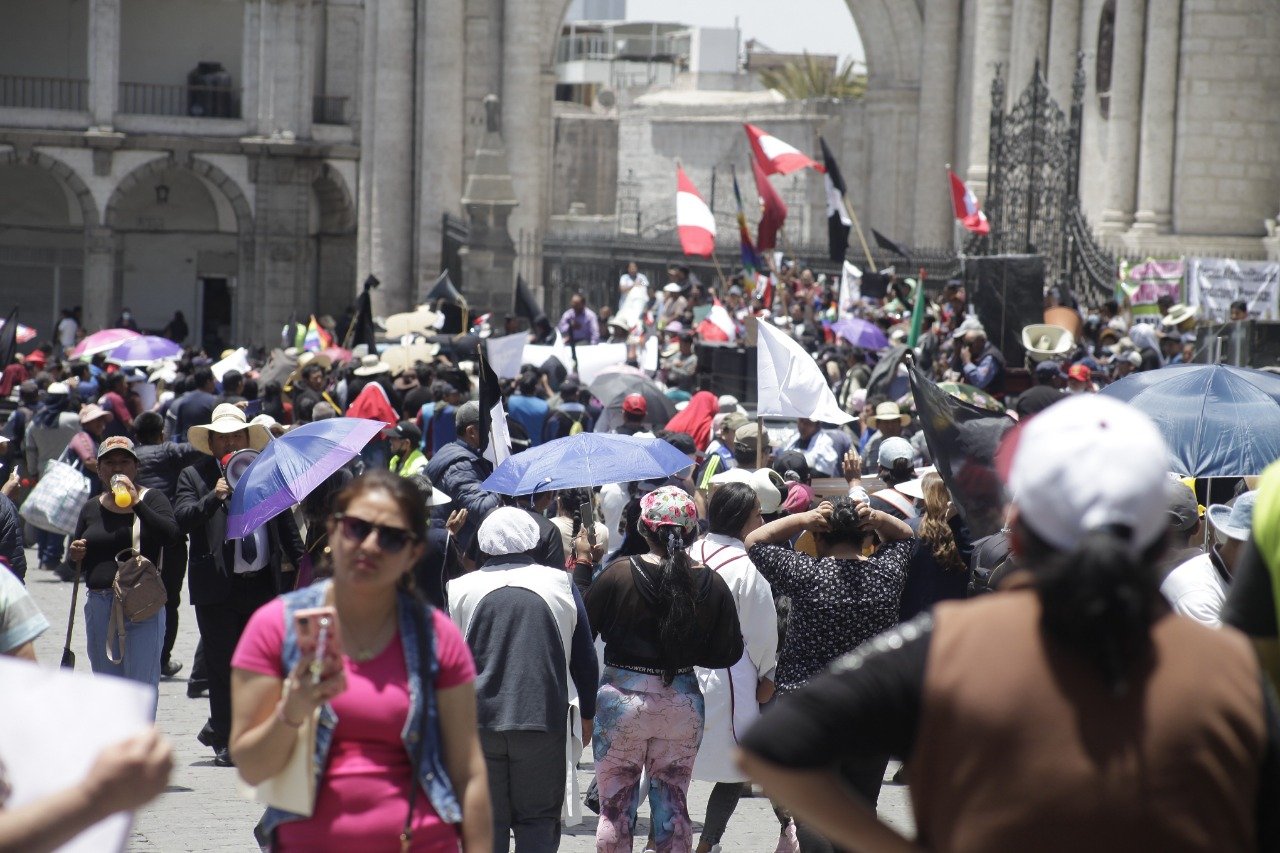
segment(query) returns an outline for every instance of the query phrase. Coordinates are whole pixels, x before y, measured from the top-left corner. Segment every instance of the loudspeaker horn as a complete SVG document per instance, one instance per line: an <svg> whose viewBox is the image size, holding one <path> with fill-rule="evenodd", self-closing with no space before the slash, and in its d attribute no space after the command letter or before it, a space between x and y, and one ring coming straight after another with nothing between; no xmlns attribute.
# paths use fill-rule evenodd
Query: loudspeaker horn
<svg viewBox="0 0 1280 853"><path fill-rule="evenodd" d="M225 480L234 489L250 465L258 456L260 451L246 448L231 454L223 465Z"/></svg>
<svg viewBox="0 0 1280 853"><path fill-rule="evenodd" d="M1048 324L1031 324L1022 329L1022 342L1029 360L1036 363L1049 359L1062 357L1071 352L1075 344L1074 336L1069 330L1060 326Z"/></svg>

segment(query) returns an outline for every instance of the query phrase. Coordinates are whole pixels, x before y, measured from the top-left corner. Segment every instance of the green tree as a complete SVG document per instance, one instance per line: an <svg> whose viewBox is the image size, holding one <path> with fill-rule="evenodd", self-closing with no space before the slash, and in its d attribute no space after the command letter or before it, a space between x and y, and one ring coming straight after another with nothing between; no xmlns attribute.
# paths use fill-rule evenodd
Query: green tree
<svg viewBox="0 0 1280 853"><path fill-rule="evenodd" d="M778 68L764 69L758 73L763 85L770 89L776 90L790 100L824 99L860 99L866 92L866 74L856 69L852 59L847 59L837 67L819 60L805 52L801 60L789 62Z"/></svg>

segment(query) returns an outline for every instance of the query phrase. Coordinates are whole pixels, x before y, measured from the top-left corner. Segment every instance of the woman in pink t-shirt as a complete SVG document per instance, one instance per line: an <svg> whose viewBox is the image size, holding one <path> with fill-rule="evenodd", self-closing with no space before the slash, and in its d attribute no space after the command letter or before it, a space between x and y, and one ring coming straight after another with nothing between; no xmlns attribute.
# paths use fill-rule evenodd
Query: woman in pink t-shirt
<svg viewBox="0 0 1280 853"><path fill-rule="evenodd" d="M489 853L492 833L485 766L476 729L473 662L464 640L447 616L409 597L404 587L425 547L426 514L414 488L408 481L377 469L352 482L338 494L328 526L334 578L274 600L254 613L233 656L233 720L230 751L243 779L253 785L277 775L287 764L299 727L316 708L327 705L338 721L326 730L323 716L320 737L332 737L310 819L268 809L267 823L273 851L398 851L410 801L414 757L406 742L418 743L416 732L405 737L412 706L408 660L417 658L417 620L413 606L430 620L437 671L424 700L438 711L438 729L427 726L419 781L426 779L413 794L412 851ZM301 603L334 606L344 653L340 661L330 660L316 686L310 676L311 657L302 656L287 674L282 659L292 627L287 615ZM428 770L437 761L447 781Z"/></svg>

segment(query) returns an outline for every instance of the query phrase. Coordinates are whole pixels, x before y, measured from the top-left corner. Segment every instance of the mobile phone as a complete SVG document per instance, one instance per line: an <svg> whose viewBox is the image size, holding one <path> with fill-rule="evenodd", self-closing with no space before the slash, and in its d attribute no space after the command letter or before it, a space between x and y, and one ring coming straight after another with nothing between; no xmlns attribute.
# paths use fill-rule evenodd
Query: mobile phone
<svg viewBox="0 0 1280 853"><path fill-rule="evenodd" d="M342 647L336 612L335 608L326 606L299 610L294 614L295 630L300 654L305 658L309 658L313 661L310 672L313 684L318 683L324 671L332 669L334 664L341 665Z"/></svg>
<svg viewBox="0 0 1280 853"><path fill-rule="evenodd" d="M594 508L592 502L589 500L579 505L579 518L582 525L585 529L588 542L594 548L596 544L596 539L594 529Z"/></svg>

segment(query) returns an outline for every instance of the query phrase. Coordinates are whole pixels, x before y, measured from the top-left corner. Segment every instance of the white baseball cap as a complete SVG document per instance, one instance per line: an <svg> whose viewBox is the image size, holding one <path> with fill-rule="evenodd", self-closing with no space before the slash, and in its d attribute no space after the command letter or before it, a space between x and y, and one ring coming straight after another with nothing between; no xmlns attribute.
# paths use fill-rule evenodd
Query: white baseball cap
<svg viewBox="0 0 1280 853"><path fill-rule="evenodd" d="M1090 532L1112 525L1130 529L1131 549L1135 555L1149 547L1168 527L1166 480L1169 462L1166 444L1150 418L1132 406L1102 395L1079 395L1068 398L1026 421L1017 433L1007 484L1012 504L1019 510L1021 521L1053 547L1068 552L1076 549Z"/></svg>

